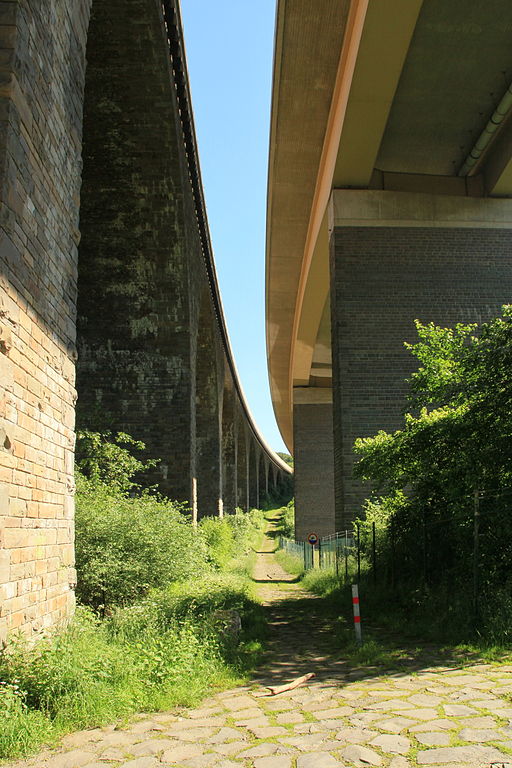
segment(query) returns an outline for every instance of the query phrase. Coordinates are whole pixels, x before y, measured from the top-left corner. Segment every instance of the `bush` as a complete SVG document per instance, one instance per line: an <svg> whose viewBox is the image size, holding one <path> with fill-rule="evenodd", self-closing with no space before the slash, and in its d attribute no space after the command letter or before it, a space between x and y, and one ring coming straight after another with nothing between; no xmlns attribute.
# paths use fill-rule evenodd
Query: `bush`
<svg viewBox="0 0 512 768"><path fill-rule="evenodd" d="M235 541L233 531L226 518L218 519L220 518L206 517L201 520L199 525L206 547L208 561L216 568L220 569L224 567L234 555L235 545Z"/></svg>
<svg viewBox="0 0 512 768"><path fill-rule="evenodd" d="M152 588L174 581L200 575L209 566L205 539L193 528L179 505L148 494L132 498L99 482L85 479L77 473L76 520L76 564L78 577L77 596L81 603L103 611L138 600Z"/></svg>

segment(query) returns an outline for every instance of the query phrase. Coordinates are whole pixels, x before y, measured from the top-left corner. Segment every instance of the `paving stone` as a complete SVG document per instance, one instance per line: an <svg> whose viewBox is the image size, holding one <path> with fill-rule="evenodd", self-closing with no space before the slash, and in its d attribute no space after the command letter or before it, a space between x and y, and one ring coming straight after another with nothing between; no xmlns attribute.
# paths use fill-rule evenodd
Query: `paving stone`
<svg viewBox="0 0 512 768"><path fill-rule="evenodd" d="M481 675L463 674L458 675L443 675L443 682L448 685L459 687L470 687L474 684L479 684L483 682L487 683Z"/></svg>
<svg viewBox="0 0 512 768"><path fill-rule="evenodd" d="M182 766L186 766L188 768L208 768L214 764L218 763L218 756L215 754L206 754L204 755L186 760L181 763ZM162 768L161 764L158 768Z"/></svg>
<svg viewBox="0 0 512 768"><path fill-rule="evenodd" d="M369 712L361 712L363 713L358 713L348 718L351 723L357 727L364 725L370 724L378 720L383 717L383 713Z"/></svg>
<svg viewBox="0 0 512 768"><path fill-rule="evenodd" d="M247 742L243 741L236 741L234 742L228 742L223 744L213 745L213 750L218 753L223 755L230 756L236 755L239 752L247 748Z"/></svg>
<svg viewBox="0 0 512 768"><path fill-rule="evenodd" d="M109 763L95 761L96 762L88 763L82 768L108 768Z"/></svg>
<svg viewBox="0 0 512 768"><path fill-rule="evenodd" d="M423 745L428 746L449 746L451 740L449 734L442 732L438 731L434 732L416 733L415 736L418 742Z"/></svg>
<svg viewBox="0 0 512 768"><path fill-rule="evenodd" d="M455 722L444 718L437 718L437 719L417 725L410 726L407 730L411 733L427 732L437 730L446 730L450 731L455 729L459 725Z"/></svg>
<svg viewBox="0 0 512 768"><path fill-rule="evenodd" d="M50 758L47 763L48 768L80 768L95 759L97 759L95 754L89 751L77 750L73 750L68 752L55 755Z"/></svg>
<svg viewBox="0 0 512 768"><path fill-rule="evenodd" d="M108 747L104 750L100 742L96 745L98 750L96 751L100 753L100 759L103 761L117 761L126 760L126 752L130 753L129 752L129 748Z"/></svg>
<svg viewBox="0 0 512 768"><path fill-rule="evenodd" d="M130 753L135 756L156 755L175 746L176 744L176 740L162 738L158 739L156 738L143 741L129 748Z"/></svg>
<svg viewBox="0 0 512 768"><path fill-rule="evenodd" d="M415 694L409 697L408 701L418 706L423 707L437 707L442 701L442 697L421 693L419 694Z"/></svg>
<svg viewBox="0 0 512 768"><path fill-rule="evenodd" d="M268 726L266 727L260 727L248 728L254 735L258 739L263 739L272 738L283 735L288 733L287 729L281 726Z"/></svg>
<svg viewBox="0 0 512 768"><path fill-rule="evenodd" d="M434 719L438 717L438 713L435 709L431 708L417 708L413 709L408 709L407 711L399 712L405 716L409 716L417 720L427 721Z"/></svg>
<svg viewBox="0 0 512 768"><path fill-rule="evenodd" d="M458 738L463 741L478 743L503 740L501 734L495 729L486 729L464 728L458 733Z"/></svg>
<svg viewBox="0 0 512 768"><path fill-rule="evenodd" d="M143 735L126 731L115 731L104 735L101 742L105 747L116 746L130 746L139 742L143 739Z"/></svg>
<svg viewBox="0 0 512 768"><path fill-rule="evenodd" d="M161 756L161 761L164 763L176 763L183 760L202 755L205 750L204 745L194 744L186 744L177 746L165 751Z"/></svg>
<svg viewBox="0 0 512 768"><path fill-rule="evenodd" d="M339 718L353 714L354 710L353 707L345 706L321 710L312 712L313 716L318 719L334 719Z"/></svg>
<svg viewBox="0 0 512 768"><path fill-rule="evenodd" d="M166 731L181 740L196 742L203 739L210 739L216 730L212 728L194 728L189 727L175 731L173 728Z"/></svg>
<svg viewBox="0 0 512 768"><path fill-rule="evenodd" d="M245 750L238 755L240 759L244 758L258 757L262 757L272 755L277 752L278 747L277 743L267 742L266 743L262 743L250 748Z"/></svg>
<svg viewBox="0 0 512 768"><path fill-rule="evenodd" d="M103 731L98 728L94 729L84 730L69 734L64 737L62 741L63 746L68 747L73 747L77 748L99 741L104 735Z"/></svg>
<svg viewBox="0 0 512 768"><path fill-rule="evenodd" d="M475 700L475 707L491 711L502 708L507 706L508 702L498 698L494 698L490 699L485 697L485 699Z"/></svg>
<svg viewBox="0 0 512 768"><path fill-rule="evenodd" d="M406 701L399 699L388 699L381 701L372 703L366 706L365 709L378 710L390 711L406 709L411 709L411 706Z"/></svg>
<svg viewBox="0 0 512 768"><path fill-rule="evenodd" d="M345 727L338 732L335 738L338 740L349 744L354 743L365 743L378 736L378 732L369 729Z"/></svg>
<svg viewBox="0 0 512 768"><path fill-rule="evenodd" d="M402 756L396 756L390 761L389 768L410 768L410 763L407 759Z"/></svg>
<svg viewBox="0 0 512 768"><path fill-rule="evenodd" d="M403 730L417 723L417 721L405 717L397 716L398 717L390 718L372 723L373 725L381 730L388 731L392 733L399 733Z"/></svg>
<svg viewBox="0 0 512 768"><path fill-rule="evenodd" d="M264 757L254 760L253 764L254 768L291 768L291 759L290 757L274 755L276 756ZM240 768L240 764L238 764L238 768Z"/></svg>
<svg viewBox="0 0 512 768"><path fill-rule="evenodd" d="M325 724L320 722L314 723L305 723L299 724L294 726L294 732L298 734L309 734L325 732L326 730Z"/></svg>
<svg viewBox="0 0 512 768"><path fill-rule="evenodd" d="M243 740L246 738L243 733L233 728L229 727L223 727L213 736L208 737L208 744L215 744L224 742L232 740Z"/></svg>
<svg viewBox="0 0 512 768"><path fill-rule="evenodd" d="M187 714L189 718L196 719L200 719L213 717L219 715L221 711L221 707L215 706L213 707L207 707L199 708L195 710L190 710Z"/></svg>
<svg viewBox="0 0 512 768"><path fill-rule="evenodd" d="M295 712L287 712L276 715L276 722L279 724L294 724L303 723L305 718L301 713Z"/></svg>
<svg viewBox="0 0 512 768"><path fill-rule="evenodd" d="M380 766L382 763L382 758L374 751L362 745L349 745L343 749L342 754L343 758L359 766L369 765Z"/></svg>
<svg viewBox="0 0 512 768"><path fill-rule="evenodd" d="M403 736L387 734L382 734L373 739L370 743L371 745L380 749L385 752L405 755L411 748L411 743L409 739Z"/></svg>
<svg viewBox="0 0 512 768"><path fill-rule="evenodd" d="M229 760L222 760L221 762L215 763L215 768L241 768L240 763Z"/></svg>
<svg viewBox="0 0 512 768"><path fill-rule="evenodd" d="M230 712L228 716L222 715L213 717L207 717L198 719L194 719L186 720L190 728L216 728L225 725L227 717L238 716L238 712L233 715Z"/></svg>
<svg viewBox="0 0 512 768"><path fill-rule="evenodd" d="M474 764L498 762L509 763L509 757L501 753L496 749L482 746L474 745L470 746L444 747L441 748L419 751L416 758L418 763L427 765L453 763L465 763Z"/></svg>
<svg viewBox="0 0 512 768"><path fill-rule="evenodd" d="M162 768L161 764L159 760L153 757L145 756L147 757L140 757L122 764L119 768Z"/></svg>
<svg viewBox="0 0 512 768"><path fill-rule="evenodd" d="M493 717L489 716L477 716L473 717L469 717L459 718L458 721L459 724L465 727L488 728L492 728L496 726L496 721Z"/></svg>
<svg viewBox="0 0 512 768"><path fill-rule="evenodd" d="M261 708L257 707L253 707L251 708L237 711L231 716L236 718L238 721L255 719L264 716L264 712Z"/></svg>
<svg viewBox="0 0 512 768"><path fill-rule="evenodd" d="M463 716L467 716L473 714L478 714L476 710L466 705L462 704L444 704L443 708L446 715L456 717Z"/></svg>
<svg viewBox="0 0 512 768"><path fill-rule="evenodd" d="M235 721L235 726L240 727L245 727L251 729L255 727L265 727L270 725L270 720L269 722L268 717L261 716L257 718L236 720Z"/></svg>
<svg viewBox="0 0 512 768"><path fill-rule="evenodd" d="M165 725L154 721L142 720L131 725L128 730L133 733L147 734L152 731L159 732L165 731Z"/></svg>
<svg viewBox="0 0 512 768"><path fill-rule="evenodd" d="M290 710L296 709L295 708L294 702L284 700L268 701L264 702L264 708L272 712Z"/></svg>
<svg viewBox="0 0 512 768"><path fill-rule="evenodd" d="M493 710L494 715L503 719L508 719L512 718L512 707L505 707L507 708L502 708Z"/></svg>
<svg viewBox="0 0 512 768"><path fill-rule="evenodd" d="M279 742L285 746L292 746L304 752L312 751L321 745L325 743L325 736L322 734L309 734L311 735L295 736L279 739Z"/></svg>
<svg viewBox="0 0 512 768"><path fill-rule="evenodd" d="M337 768L342 765L339 761L327 752L316 752L315 754L299 756L296 764L298 768Z"/></svg>
<svg viewBox="0 0 512 768"><path fill-rule="evenodd" d="M224 707L225 707L231 711L235 711L247 709L254 707L255 701L252 697L245 695L238 696L234 696L229 698L223 699L222 703Z"/></svg>

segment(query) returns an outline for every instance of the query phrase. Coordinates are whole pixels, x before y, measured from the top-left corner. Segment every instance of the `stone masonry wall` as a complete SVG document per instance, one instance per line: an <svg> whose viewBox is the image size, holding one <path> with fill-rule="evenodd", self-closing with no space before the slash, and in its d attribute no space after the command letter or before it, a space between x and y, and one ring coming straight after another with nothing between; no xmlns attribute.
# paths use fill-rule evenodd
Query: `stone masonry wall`
<svg viewBox="0 0 512 768"><path fill-rule="evenodd" d="M53 624L69 613L74 602L73 498L75 315L82 100L85 63L85 45L89 8L89 0L55 0L45 3L22 2L0 2L1 74L0 97L0 643L11 629L29 632Z"/></svg>
<svg viewBox="0 0 512 768"><path fill-rule="evenodd" d="M406 404L407 385L404 380L415 368L415 359L404 347L404 341L417 341L414 319L449 327L460 322L481 322L499 314L501 306L510 301L512 294L512 231L505 229L355 226L335 227L331 240L331 279L333 354L336 529L340 530L349 525L366 494L360 482L353 477L354 456L352 449L355 438L375 435L379 429L392 431L401 427Z"/></svg>
<svg viewBox="0 0 512 768"><path fill-rule="evenodd" d="M111 0L93 3L87 51L88 60L84 112L84 170L80 224L82 235L79 258L78 326L79 343L77 424L98 430L123 430L146 443L148 456L161 460L150 481L158 483L161 491L181 501L191 501L191 470L195 448L194 411L195 344L198 310L195 287L189 283L199 272L205 278L195 212L161 6L156 0Z"/></svg>

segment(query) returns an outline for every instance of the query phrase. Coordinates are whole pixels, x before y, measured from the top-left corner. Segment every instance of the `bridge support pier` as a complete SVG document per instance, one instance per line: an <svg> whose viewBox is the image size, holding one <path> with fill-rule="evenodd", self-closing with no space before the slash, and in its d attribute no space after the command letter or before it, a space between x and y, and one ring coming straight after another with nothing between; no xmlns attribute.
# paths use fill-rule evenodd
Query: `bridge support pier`
<svg viewBox="0 0 512 768"><path fill-rule="evenodd" d="M303 541L309 533L314 532L321 536L334 533L334 473L333 450L332 401L332 390L328 388L296 387L293 394L294 402L294 455L295 497L295 538Z"/></svg>
<svg viewBox="0 0 512 768"><path fill-rule="evenodd" d="M353 475L355 438L375 435L380 430L393 431L402 427L408 388L405 381L417 366L414 357L404 348L404 342L417 342L414 319L449 327L459 323L484 322L499 314L502 305L509 302L512 294L512 201L503 199L484 199L403 192L334 190L329 207L333 368L336 526L338 530L348 527L364 501L368 491ZM300 486L300 474L298 470L296 483Z"/></svg>

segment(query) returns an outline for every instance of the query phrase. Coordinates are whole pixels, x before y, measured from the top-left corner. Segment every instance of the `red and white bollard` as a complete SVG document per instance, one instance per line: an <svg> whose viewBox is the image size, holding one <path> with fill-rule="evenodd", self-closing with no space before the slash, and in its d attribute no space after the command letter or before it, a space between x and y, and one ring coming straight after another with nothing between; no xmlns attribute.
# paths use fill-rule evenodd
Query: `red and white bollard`
<svg viewBox="0 0 512 768"><path fill-rule="evenodd" d="M362 638L361 623L360 610L358 588L357 584L352 586L352 602L353 606L354 626L355 631L356 641L358 645L362 645Z"/></svg>

